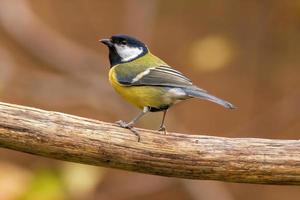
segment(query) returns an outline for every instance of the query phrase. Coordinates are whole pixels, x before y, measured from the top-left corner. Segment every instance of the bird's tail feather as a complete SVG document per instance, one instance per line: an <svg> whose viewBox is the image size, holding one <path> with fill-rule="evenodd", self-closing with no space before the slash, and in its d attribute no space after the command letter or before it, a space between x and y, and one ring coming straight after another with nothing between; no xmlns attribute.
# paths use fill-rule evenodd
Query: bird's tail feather
<svg viewBox="0 0 300 200"><path fill-rule="evenodd" d="M186 88L184 89L188 96L193 97L194 97L210 101L218 104L225 107L225 108L234 109L235 107L234 105L226 101L212 95L207 93L206 91L196 88Z"/></svg>

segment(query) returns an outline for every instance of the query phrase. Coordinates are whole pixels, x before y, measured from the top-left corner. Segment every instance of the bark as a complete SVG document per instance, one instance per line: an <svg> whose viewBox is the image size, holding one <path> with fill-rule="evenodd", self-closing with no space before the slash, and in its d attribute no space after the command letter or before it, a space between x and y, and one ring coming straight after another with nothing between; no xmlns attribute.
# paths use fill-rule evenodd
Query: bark
<svg viewBox="0 0 300 200"><path fill-rule="evenodd" d="M160 134L156 131L137 129L141 138L139 143L137 137L129 130L118 127L117 125L56 112L46 111L38 109L3 103L0 103L0 147L7 148L42 156L62 160L114 168L150 174L191 179L214 180L245 183L300 185L300 142L296 140L278 140L247 138L229 138L198 135L191 135L176 133Z"/></svg>

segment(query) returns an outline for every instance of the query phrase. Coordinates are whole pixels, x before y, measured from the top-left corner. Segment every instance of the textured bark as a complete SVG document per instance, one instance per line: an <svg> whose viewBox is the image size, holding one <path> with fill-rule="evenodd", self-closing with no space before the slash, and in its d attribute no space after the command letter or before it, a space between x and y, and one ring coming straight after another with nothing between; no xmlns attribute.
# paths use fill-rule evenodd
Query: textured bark
<svg viewBox="0 0 300 200"><path fill-rule="evenodd" d="M277 140L246 138L228 138L197 135L190 135L175 133L170 133L163 135L155 131L137 129L141 137L141 141L137 143L137 137L128 130L112 124L65 114L9 104L0 103L0 147L6 148L57 159L115 168L151 174L192 179L215 180L234 182L272 184L300 185L300 142L296 140Z"/></svg>

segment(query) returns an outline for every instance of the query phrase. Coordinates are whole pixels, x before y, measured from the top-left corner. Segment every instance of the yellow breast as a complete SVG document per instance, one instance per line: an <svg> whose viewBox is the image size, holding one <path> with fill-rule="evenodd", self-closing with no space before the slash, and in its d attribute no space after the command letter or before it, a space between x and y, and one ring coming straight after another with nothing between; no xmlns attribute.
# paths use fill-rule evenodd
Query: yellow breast
<svg viewBox="0 0 300 200"><path fill-rule="evenodd" d="M125 86L119 83L116 78L115 70L114 70L116 66L110 69L109 74L109 79L110 83L115 90L126 100L137 107L141 109L142 109L146 106L158 108L162 105L168 105L172 103L172 99L166 98L165 93L166 92L164 88L160 87L152 86Z"/></svg>

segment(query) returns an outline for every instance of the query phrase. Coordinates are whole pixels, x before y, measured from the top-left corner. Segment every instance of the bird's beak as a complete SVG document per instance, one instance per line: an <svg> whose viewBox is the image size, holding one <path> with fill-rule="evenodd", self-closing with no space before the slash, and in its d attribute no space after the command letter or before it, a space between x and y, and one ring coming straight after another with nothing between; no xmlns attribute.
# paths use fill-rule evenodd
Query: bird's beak
<svg viewBox="0 0 300 200"><path fill-rule="evenodd" d="M113 44L111 40L112 39L100 39L99 41L109 47L113 46Z"/></svg>

